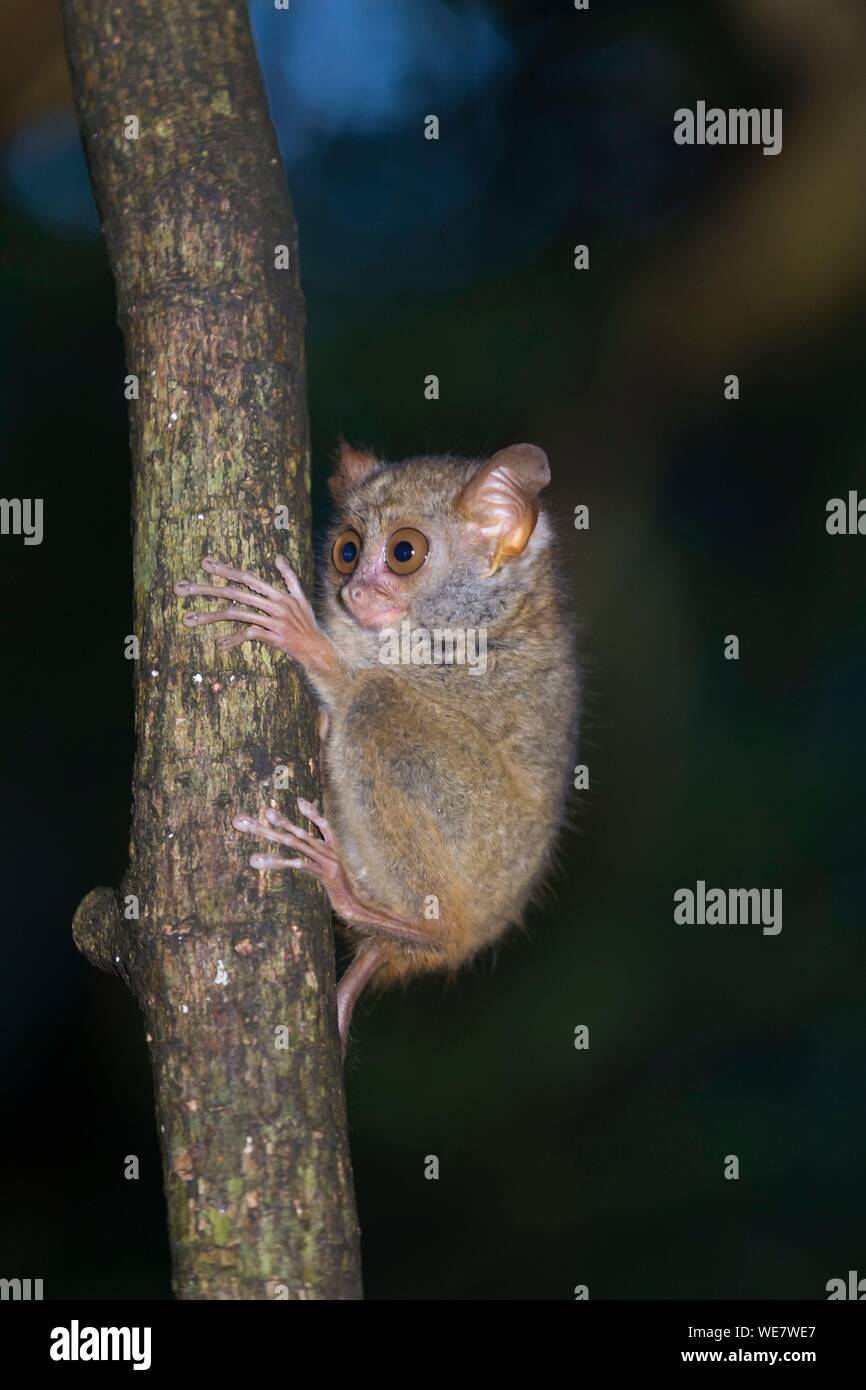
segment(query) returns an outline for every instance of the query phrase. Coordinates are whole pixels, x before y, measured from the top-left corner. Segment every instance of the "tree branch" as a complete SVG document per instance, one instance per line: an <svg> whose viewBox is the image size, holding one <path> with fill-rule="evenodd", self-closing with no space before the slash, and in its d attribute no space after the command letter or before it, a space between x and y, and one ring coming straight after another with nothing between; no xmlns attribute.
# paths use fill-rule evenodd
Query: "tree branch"
<svg viewBox="0 0 866 1390"><path fill-rule="evenodd" d="M318 794L314 706L289 663L266 649L218 652L210 635L185 631L172 583L195 575L208 552L274 576L274 555L283 550L306 584L311 578L308 439L302 302L293 216L243 4L214 0L139 0L123 7L98 0L66 0L67 44L81 127L115 284L128 361L132 448L137 741L130 865L121 900L108 888L90 893L75 914L74 939L89 960L126 978L142 1006L151 1050L177 1296L190 1299L351 1298L360 1296L359 1259L335 1011L333 943L328 906L319 886L300 875L263 877L247 867L248 846L231 828L231 815ZM283 792L274 767L285 767Z"/></svg>

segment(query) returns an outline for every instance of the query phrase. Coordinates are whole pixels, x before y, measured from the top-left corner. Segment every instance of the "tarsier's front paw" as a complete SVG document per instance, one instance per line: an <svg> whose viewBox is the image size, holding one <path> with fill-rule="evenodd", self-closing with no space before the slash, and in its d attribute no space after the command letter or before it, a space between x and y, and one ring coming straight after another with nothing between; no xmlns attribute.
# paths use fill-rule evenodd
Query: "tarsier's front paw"
<svg viewBox="0 0 866 1390"><path fill-rule="evenodd" d="M285 584L285 591L279 590L250 572L233 568L211 557L203 558L202 567L207 573L229 582L219 585L198 584L182 579L173 588L179 597L200 596L228 601L229 606L210 612L191 612L184 615L184 625L191 628L225 621L245 624L241 630L219 638L217 645L224 651L254 639L279 649L307 666L315 648L323 642L313 611L294 572L286 559L278 555L276 563Z"/></svg>

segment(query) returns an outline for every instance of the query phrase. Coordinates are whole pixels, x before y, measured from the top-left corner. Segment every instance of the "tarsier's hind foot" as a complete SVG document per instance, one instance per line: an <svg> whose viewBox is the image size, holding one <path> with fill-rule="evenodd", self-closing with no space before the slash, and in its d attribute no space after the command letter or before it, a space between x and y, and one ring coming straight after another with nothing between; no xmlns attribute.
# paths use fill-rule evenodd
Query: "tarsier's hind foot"
<svg viewBox="0 0 866 1390"><path fill-rule="evenodd" d="M235 817L232 824L238 830L286 847L302 857L287 858L274 854L253 853L249 861L252 867L265 870L292 869L310 873L319 879L327 891L334 912L349 925L385 935L406 945L436 951L439 945L429 932L423 929L411 918L365 902L357 893L346 871L329 822L319 813L317 804L298 797L298 809L319 829L319 837L290 821L274 808L266 808L263 821L244 816Z"/></svg>
<svg viewBox="0 0 866 1390"><path fill-rule="evenodd" d="M338 991L338 1013L344 1050L353 1007L362 990L385 960L385 954L374 941L377 936L410 951L439 955L444 948L422 924L413 919L366 902L358 895L347 873L329 821L319 811L317 804L298 797L297 805L300 813L318 829L318 836L295 824L274 808L268 807L260 820L241 815L233 819L233 828L293 851L291 857L274 853L255 852L250 858L250 865L259 870L293 870L309 873L318 878L327 892L333 911L348 925L364 932L374 939L362 945L353 963L341 980Z"/></svg>
<svg viewBox="0 0 866 1390"><path fill-rule="evenodd" d="M341 866L327 819L319 815L317 805L298 797L298 808L305 817L318 827L321 833L317 836L295 824L271 806L264 811L264 821L241 815L235 817L232 822L235 829L292 849L306 857L289 858L275 854L254 853L249 860L251 867L262 870L294 869L311 873L320 879L330 892L329 883L336 884Z"/></svg>

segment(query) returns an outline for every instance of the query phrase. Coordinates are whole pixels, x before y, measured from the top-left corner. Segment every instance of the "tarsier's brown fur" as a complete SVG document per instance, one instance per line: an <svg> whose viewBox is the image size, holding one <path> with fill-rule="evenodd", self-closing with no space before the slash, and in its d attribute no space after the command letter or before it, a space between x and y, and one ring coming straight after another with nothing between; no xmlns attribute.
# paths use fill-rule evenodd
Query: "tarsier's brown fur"
<svg viewBox="0 0 866 1390"><path fill-rule="evenodd" d="M285 560L277 562L290 593L284 595L255 580L270 597L245 600L277 609L276 614L224 609L224 617L253 624L222 645L254 638L279 646L301 662L320 698L324 712L325 819L305 802L303 812L319 826L329 846L272 811L258 821L238 816L235 826L312 858L283 860L259 853L255 866L305 868L319 875L357 943L356 961L342 981L341 1031L345 1034L355 998L370 978L384 985L427 971L455 970L519 919L549 861L570 783L577 719L578 683L571 635L561 607L549 522L536 498L550 477L545 455L531 445L517 445L485 461L425 456L390 465L344 444L331 485L339 513L330 535L324 572L324 614L320 630ZM468 664L382 664L383 630L400 630L405 619L412 629L486 632L486 672L473 674ZM426 559L414 573L393 574L387 563L387 542L399 528L414 528L430 544ZM344 532L362 543L354 572L341 574L331 557L334 545ZM251 578L210 560L209 571L245 584ZM219 590L183 582L177 592L219 594ZM187 615L190 625L215 619L215 615Z"/></svg>

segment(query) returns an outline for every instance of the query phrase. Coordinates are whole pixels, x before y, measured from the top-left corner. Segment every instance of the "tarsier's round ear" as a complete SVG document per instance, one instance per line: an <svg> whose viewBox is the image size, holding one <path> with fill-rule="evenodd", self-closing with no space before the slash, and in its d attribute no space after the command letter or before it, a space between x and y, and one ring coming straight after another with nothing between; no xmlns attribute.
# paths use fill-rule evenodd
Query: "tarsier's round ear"
<svg viewBox="0 0 866 1390"><path fill-rule="evenodd" d="M336 470L328 480L328 485L335 500L341 501L349 490L379 466L379 460L370 451L354 449L341 434L338 439L338 450L335 458Z"/></svg>
<svg viewBox="0 0 866 1390"><path fill-rule="evenodd" d="M489 543L489 565L484 577L493 575L504 560L523 552L532 534L538 518L537 494L550 482L550 470L547 457L543 450L531 444L518 444L497 452L476 473L464 487L457 500L457 513L475 527Z"/></svg>

